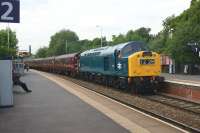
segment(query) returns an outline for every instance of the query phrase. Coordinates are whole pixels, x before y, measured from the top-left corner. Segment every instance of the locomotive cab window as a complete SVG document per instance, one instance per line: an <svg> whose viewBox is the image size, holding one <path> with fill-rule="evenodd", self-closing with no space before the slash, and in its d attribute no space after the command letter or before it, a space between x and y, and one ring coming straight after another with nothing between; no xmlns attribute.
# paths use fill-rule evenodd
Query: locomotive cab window
<svg viewBox="0 0 200 133"><path fill-rule="evenodd" d="M147 49L144 45L145 44L138 43L134 43L136 44L131 44L126 46L126 47L123 48L121 53L123 57L127 57L134 53L139 51L143 51Z"/></svg>

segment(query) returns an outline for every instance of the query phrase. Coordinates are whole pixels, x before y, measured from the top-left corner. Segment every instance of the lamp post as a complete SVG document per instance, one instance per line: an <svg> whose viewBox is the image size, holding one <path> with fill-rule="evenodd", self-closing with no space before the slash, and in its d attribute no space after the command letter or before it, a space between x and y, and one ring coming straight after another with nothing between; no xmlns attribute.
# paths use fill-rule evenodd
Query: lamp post
<svg viewBox="0 0 200 133"><path fill-rule="evenodd" d="M172 39L173 38L173 34L174 30L172 27L169 31L170 33L169 34L169 38Z"/></svg>
<svg viewBox="0 0 200 133"><path fill-rule="evenodd" d="M67 44L68 46L67 42L68 43L66 39L66 55L68 51L68 47Z"/></svg>
<svg viewBox="0 0 200 133"><path fill-rule="evenodd" d="M7 46L8 44L8 50L10 47L10 29L9 24L8 22L7 29L7 44L8 42Z"/></svg>
<svg viewBox="0 0 200 133"><path fill-rule="evenodd" d="M103 28L100 26L98 25L95 27L100 28L101 38L101 48L103 44L103 39L102 34Z"/></svg>

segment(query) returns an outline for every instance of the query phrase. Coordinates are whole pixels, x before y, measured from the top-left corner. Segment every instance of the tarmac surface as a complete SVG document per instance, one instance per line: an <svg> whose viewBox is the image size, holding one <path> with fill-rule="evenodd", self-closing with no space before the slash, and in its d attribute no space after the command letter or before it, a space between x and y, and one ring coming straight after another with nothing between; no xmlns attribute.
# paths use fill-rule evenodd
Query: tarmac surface
<svg viewBox="0 0 200 133"><path fill-rule="evenodd" d="M77 97L66 91L63 88L47 79L33 72L30 72L21 79L26 82L28 86L33 92L31 93L26 93L19 87L14 87L14 107L10 108L0 109L0 133L129 133L129 131L118 124L105 115L81 100Z"/></svg>
<svg viewBox="0 0 200 133"><path fill-rule="evenodd" d="M61 78L53 74L31 70L21 79L26 82L28 86L33 92L31 93L26 93L19 87L14 87L14 107L12 108L0 109L0 133L130 133L160 133L162 130L162 133L187 133L185 131L165 122L164 122L131 108L117 102L79 86L71 82Z"/></svg>

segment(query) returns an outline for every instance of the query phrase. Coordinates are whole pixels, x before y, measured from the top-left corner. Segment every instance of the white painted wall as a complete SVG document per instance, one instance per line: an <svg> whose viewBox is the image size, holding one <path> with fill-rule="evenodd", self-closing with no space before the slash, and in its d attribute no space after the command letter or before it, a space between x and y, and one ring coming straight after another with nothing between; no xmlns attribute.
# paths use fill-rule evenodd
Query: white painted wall
<svg viewBox="0 0 200 133"><path fill-rule="evenodd" d="M12 61L10 60L0 60L0 107L9 106L13 106L13 89L12 72Z"/></svg>

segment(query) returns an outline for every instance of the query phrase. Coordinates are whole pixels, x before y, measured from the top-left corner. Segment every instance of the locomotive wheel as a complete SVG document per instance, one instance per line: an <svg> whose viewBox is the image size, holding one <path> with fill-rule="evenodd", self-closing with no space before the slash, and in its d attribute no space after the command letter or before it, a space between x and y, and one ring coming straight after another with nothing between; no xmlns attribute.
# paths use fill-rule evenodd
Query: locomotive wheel
<svg viewBox="0 0 200 133"><path fill-rule="evenodd" d="M143 94L150 95L148 94L152 95L153 93L153 83L150 82L152 81L148 78L144 78L142 85L143 84L142 90L140 91L142 91L141 94Z"/></svg>

